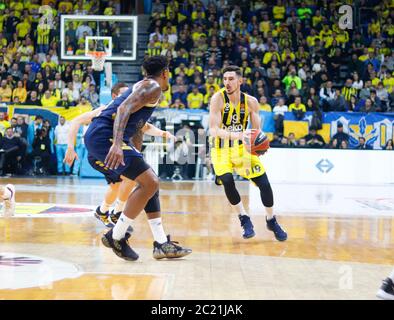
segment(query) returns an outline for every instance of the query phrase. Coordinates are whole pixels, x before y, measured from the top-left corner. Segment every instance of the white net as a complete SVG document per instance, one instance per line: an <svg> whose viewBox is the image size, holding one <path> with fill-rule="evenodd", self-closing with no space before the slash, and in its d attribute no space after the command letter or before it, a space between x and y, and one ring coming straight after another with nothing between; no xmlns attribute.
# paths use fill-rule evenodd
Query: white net
<svg viewBox="0 0 394 320"><path fill-rule="evenodd" d="M106 54L103 52L92 52L87 54L91 59L92 63L92 68L97 71L101 71L104 69L104 65L106 58Z"/></svg>

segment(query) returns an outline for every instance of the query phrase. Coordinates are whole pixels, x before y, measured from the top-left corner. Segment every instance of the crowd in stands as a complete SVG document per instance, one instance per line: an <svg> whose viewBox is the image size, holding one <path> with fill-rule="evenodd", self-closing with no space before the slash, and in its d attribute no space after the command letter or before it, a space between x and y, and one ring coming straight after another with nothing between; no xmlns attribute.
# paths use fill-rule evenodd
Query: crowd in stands
<svg viewBox="0 0 394 320"><path fill-rule="evenodd" d="M234 63L242 68L243 80L241 90L256 97L260 103L261 111L274 112L275 126L273 146L328 148L347 148L349 144L345 133L338 128L337 136L328 143L317 133L323 112L335 111L350 112L394 112L394 52L393 48L394 24L394 8L391 0L361 0L353 4L354 18L352 29L341 29L339 7L347 1L311 0L243 1L217 0L153 0L146 56L165 55L170 61L171 89L165 94L160 106L181 109L209 109L210 97L222 87L222 68ZM97 14L112 15L120 13L119 1L77 0L31 0L27 1L1 0L0 8L0 105L29 105L47 107L77 108L81 106L99 107L100 74L94 71L90 63L63 61L59 58L60 20L61 14ZM14 172L24 168L35 170L39 153L44 172L66 174L72 170L58 163L64 148L64 124L52 124L59 130L54 129L49 121L39 116L33 121L28 117L16 114L14 119L0 112L0 169ZM81 22L67 25L65 42L68 53L81 54L86 35L95 33L94 26ZM306 111L313 111L313 119L308 135L296 141L293 133L284 138L283 120L285 112L293 112L297 120L302 118ZM104 22L99 28L113 37L116 52L117 25ZM49 5L53 19L50 23L39 23L43 13L40 6ZM361 137L358 148L369 148ZM392 141L388 140L386 149L392 149Z"/></svg>
<svg viewBox="0 0 394 320"><path fill-rule="evenodd" d="M43 107L79 108L80 107L95 108L99 107L99 98L100 74L93 70L90 61L86 63L60 60L60 18L62 14L95 14L114 15L120 13L119 1L80 0L76 1L62 0L40 0L20 1L6 0L0 2L0 106L21 105ZM64 166L61 158L64 154L65 138L66 129L62 130L64 125L61 119L59 124L54 123L55 129L51 127L50 122L39 115L31 120L27 115L16 115L12 118L1 111L0 116L0 174L11 173L49 173L54 174L79 173L79 163L75 164L72 172ZM85 36L93 34L94 29L83 23L75 23L67 26L66 36L68 53L78 54L78 48L85 47ZM52 19L41 21L43 16L49 9ZM117 30L109 29L108 34Z"/></svg>
<svg viewBox="0 0 394 320"><path fill-rule="evenodd" d="M145 55L151 56L159 54L167 56L170 61L171 88L160 106L181 109L209 109L210 98L221 86L221 71L226 65L235 64L242 68L243 80L241 90L256 97L260 103L261 110L275 113L275 134L278 139L274 139L273 145L325 147L324 139L314 138L314 130L310 130L310 134L296 143L293 136L283 137L283 122L284 112L293 112L297 119L302 119L305 112L312 111L316 122L311 124L312 129L320 129L322 112L338 111L345 112L394 112L394 52L393 48L394 30L394 7L392 1L358 1L353 8L358 21L353 21L352 29L340 29L339 24L339 8L345 1L312 0L298 1L289 0L265 1L201 1L197 0L171 1L156 0L153 4L148 47ZM347 143L333 143L328 144L337 148L347 147ZM361 140L359 147L364 148ZM312 142L308 142L312 135Z"/></svg>

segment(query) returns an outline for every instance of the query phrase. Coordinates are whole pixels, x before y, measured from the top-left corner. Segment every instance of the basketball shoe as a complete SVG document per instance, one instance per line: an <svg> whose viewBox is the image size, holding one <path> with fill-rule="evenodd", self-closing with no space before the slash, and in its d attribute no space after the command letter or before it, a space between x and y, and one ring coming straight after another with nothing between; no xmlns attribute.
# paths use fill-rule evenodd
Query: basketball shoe
<svg viewBox="0 0 394 320"><path fill-rule="evenodd" d="M275 237L278 241L283 241L287 240L287 234L281 227L278 223L275 216L272 219L268 220L266 218L266 223L268 230L272 231L274 233Z"/></svg>
<svg viewBox="0 0 394 320"><path fill-rule="evenodd" d="M103 235L101 240L102 240L103 245L109 248L112 248L113 252L119 257L125 260L132 261L136 261L139 257L139 256L129 245L127 241L130 236L127 232L124 238L119 240L113 239L113 229L110 229L107 233Z"/></svg>
<svg viewBox="0 0 394 320"><path fill-rule="evenodd" d="M252 222L249 216L245 215L240 215L238 216L241 223L241 226L243 229L244 230L243 237L245 239L251 238L255 236L254 227Z"/></svg>
<svg viewBox="0 0 394 320"><path fill-rule="evenodd" d="M114 224L112 224L109 218L109 211L102 213L100 210L100 206L98 206L94 214L97 219L103 223L106 227L110 228L114 227Z"/></svg>
<svg viewBox="0 0 394 320"><path fill-rule="evenodd" d="M382 285L378 291L376 295L378 298L386 300L394 300L394 284L392 279L388 277L384 280L383 281Z"/></svg>
<svg viewBox="0 0 394 320"><path fill-rule="evenodd" d="M168 258L168 259L179 258L183 257L192 253L192 250L188 248L182 248L182 247L178 245L178 242L172 241L170 239L170 235L167 235L167 242L160 244L156 241L154 241L153 246L153 256L155 259L159 259Z"/></svg>

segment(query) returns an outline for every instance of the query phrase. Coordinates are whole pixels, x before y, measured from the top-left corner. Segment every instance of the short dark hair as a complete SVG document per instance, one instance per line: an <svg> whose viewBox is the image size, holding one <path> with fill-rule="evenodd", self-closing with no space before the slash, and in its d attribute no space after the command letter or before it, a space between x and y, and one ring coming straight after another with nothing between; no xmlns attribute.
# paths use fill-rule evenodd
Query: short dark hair
<svg viewBox="0 0 394 320"><path fill-rule="evenodd" d="M169 65L168 59L164 56L159 55L161 56L153 56L145 59L145 60L142 65L142 66L145 71L147 76L158 76L166 69L168 69L168 63Z"/></svg>
<svg viewBox="0 0 394 320"><path fill-rule="evenodd" d="M128 86L126 83L122 82L120 82L116 83L112 88L111 91L111 95L113 94L118 95L121 88L125 87L129 87Z"/></svg>
<svg viewBox="0 0 394 320"><path fill-rule="evenodd" d="M242 76L242 72L240 68L241 67L239 67L235 65L230 65L228 66L223 69L223 76L224 74L224 73L229 72L235 72L237 76L241 77Z"/></svg>

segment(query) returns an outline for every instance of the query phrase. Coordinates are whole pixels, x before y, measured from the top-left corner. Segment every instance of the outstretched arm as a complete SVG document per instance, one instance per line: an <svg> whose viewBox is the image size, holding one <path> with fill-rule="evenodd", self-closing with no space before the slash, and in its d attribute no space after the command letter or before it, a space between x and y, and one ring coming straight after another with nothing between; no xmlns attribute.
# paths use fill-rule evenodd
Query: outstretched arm
<svg viewBox="0 0 394 320"><path fill-rule="evenodd" d="M156 102L160 97L161 93L161 89L157 82L153 81L147 81L126 98L124 102L118 107L117 113L115 119L113 131L113 143L109 151L105 160L105 164L111 169L117 169L120 164L124 165L122 145L125 129L128 121L131 114L136 112L144 106L144 105Z"/></svg>
<svg viewBox="0 0 394 320"><path fill-rule="evenodd" d="M71 166L75 159L79 159L74 149L75 140L77 136L79 129L81 125L87 125L91 123L92 119L100 114L103 109L105 109L105 105L92 111L84 113L77 117L72 120L70 124L70 128L67 139L67 144L68 144L66 153L63 162Z"/></svg>
<svg viewBox="0 0 394 320"><path fill-rule="evenodd" d="M176 137L173 135L168 131L164 131L159 129L153 125L149 123L146 123L144 127L142 129L143 133L152 136L159 136L164 137L168 139L176 140Z"/></svg>

